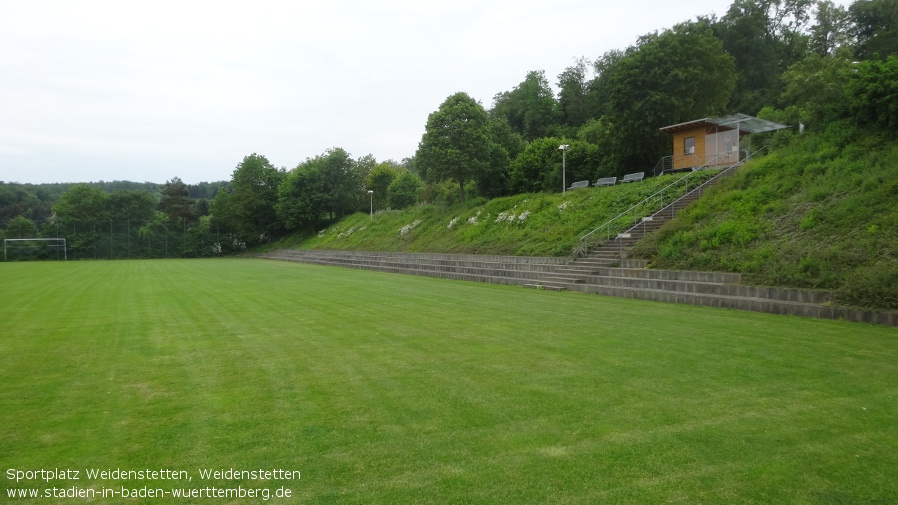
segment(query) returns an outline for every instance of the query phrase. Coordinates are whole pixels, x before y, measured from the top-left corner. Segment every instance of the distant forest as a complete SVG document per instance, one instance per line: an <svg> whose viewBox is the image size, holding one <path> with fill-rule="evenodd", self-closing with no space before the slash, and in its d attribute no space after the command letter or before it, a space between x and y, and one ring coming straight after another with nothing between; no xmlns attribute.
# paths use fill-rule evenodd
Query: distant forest
<svg viewBox="0 0 898 505"><path fill-rule="evenodd" d="M204 256L239 250L293 232L312 233L347 214L361 211L395 209L417 204L450 205L473 198L491 198L521 193L561 191L562 184L561 144L569 146L564 155L568 182L650 170L672 150L671 139L658 128L700 118L744 112L809 132L867 129L894 136L898 123L898 0L857 0L846 8L824 0L735 0L723 16L704 15L640 36L632 46L578 59L556 77L554 89L543 70L529 71L515 88L497 93L488 108L461 91L450 96L429 116L415 155L400 161L376 161L372 155L355 158L341 148L330 149L289 169L272 165L263 154L250 154L236 165L230 181L186 185L176 176L164 184L124 182L40 185L0 183L0 238L66 237L74 256L95 258Z"/></svg>

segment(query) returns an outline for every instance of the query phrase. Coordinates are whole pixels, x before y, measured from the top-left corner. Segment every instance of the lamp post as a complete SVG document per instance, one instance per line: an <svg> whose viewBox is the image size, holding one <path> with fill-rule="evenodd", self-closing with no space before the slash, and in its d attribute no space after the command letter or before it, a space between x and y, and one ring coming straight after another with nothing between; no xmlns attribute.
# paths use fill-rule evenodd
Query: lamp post
<svg viewBox="0 0 898 505"><path fill-rule="evenodd" d="M566 152L571 146L567 144L563 144L557 149L562 150L563 156L563 194L566 194Z"/></svg>
<svg viewBox="0 0 898 505"><path fill-rule="evenodd" d="M370 199L370 219L373 220L373 190L368 190L368 192Z"/></svg>

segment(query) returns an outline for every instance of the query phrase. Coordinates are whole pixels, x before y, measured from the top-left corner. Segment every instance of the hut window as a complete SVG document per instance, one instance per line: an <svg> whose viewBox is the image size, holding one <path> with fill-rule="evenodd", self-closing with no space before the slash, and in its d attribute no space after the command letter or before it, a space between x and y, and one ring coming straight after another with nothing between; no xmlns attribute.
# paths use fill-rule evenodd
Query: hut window
<svg viewBox="0 0 898 505"><path fill-rule="evenodd" d="M694 154L695 150L695 137L688 137L684 139L684 154Z"/></svg>

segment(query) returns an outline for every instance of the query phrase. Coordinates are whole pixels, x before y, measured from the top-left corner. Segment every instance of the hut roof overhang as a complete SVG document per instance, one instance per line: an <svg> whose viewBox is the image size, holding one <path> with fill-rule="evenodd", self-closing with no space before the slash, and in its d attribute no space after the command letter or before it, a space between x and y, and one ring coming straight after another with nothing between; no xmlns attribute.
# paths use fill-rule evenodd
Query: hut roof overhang
<svg viewBox="0 0 898 505"><path fill-rule="evenodd" d="M760 133L778 130L788 128L788 126L778 123L758 118L742 113L733 115L714 118L707 118L681 123L660 128L660 131L671 134L703 127L717 131L737 130L746 134Z"/></svg>

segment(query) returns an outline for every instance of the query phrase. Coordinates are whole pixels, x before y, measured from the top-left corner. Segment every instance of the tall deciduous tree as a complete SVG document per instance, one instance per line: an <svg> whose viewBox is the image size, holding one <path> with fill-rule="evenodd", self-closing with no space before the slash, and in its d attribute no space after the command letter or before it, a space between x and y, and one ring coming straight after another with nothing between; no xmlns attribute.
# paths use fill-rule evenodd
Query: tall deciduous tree
<svg viewBox="0 0 898 505"><path fill-rule="evenodd" d="M856 38L856 55L861 59L867 59L878 58L884 60L890 55L898 53L898 0L856 0L849 8L850 18L854 25L854 34Z"/></svg>
<svg viewBox="0 0 898 505"><path fill-rule="evenodd" d="M98 236L98 224L100 232L109 218L107 203L108 196L104 191L92 187L87 184L76 184L63 194L53 207L56 224L60 226L61 234L64 233L67 237L68 247L75 252L83 251L94 247Z"/></svg>
<svg viewBox="0 0 898 505"><path fill-rule="evenodd" d="M676 25L670 30L641 37L636 46L628 49L626 56L615 63L608 78L608 89L616 137L611 155L620 173L649 170L669 149L669 139L658 131L660 127L723 112L732 94L736 78L732 56L726 53L706 22L688 22Z"/></svg>
<svg viewBox="0 0 898 505"><path fill-rule="evenodd" d="M530 71L520 84L511 91L497 94L494 98L494 103L491 113L494 117L502 117L506 119L513 130L519 133L528 141L548 135L558 123L557 103L553 92L543 71Z"/></svg>
<svg viewBox="0 0 898 505"><path fill-rule="evenodd" d="M481 105L465 93L459 92L447 98L437 111L430 114L415 157L417 170L426 182L439 182L449 178L460 184L460 201L465 202L465 183L474 178L475 174L488 169L493 145L490 135L488 115Z"/></svg>
<svg viewBox="0 0 898 505"><path fill-rule="evenodd" d="M414 205L417 200L417 194L422 185L420 178L415 174L408 171L404 171L393 180L387 189L387 199L391 208L396 209L402 209Z"/></svg>
<svg viewBox="0 0 898 505"><path fill-rule="evenodd" d="M850 37L849 32L849 18L848 11L843 7L835 4L829 0L823 0L816 3L815 22L810 31L810 51L820 56L835 56L840 49L848 45Z"/></svg>
<svg viewBox="0 0 898 505"><path fill-rule="evenodd" d="M365 189L365 180L362 176L374 161L373 157L366 157L356 162L343 148L334 148L328 150L322 155L307 159L289 172L278 189L278 198L276 209L278 216L288 228L308 227L312 231L325 220L341 217L359 209L359 201ZM362 170L357 166L361 163L367 166Z"/></svg>
<svg viewBox="0 0 898 505"><path fill-rule="evenodd" d="M130 220L135 222L135 224L142 224L154 218L154 210L157 205L155 199L149 192L142 190L117 190L108 195L107 205L111 216L118 220Z"/></svg>
<svg viewBox="0 0 898 505"><path fill-rule="evenodd" d="M590 102L589 85L589 69L591 65L590 61L584 58L580 58L571 66L567 68L559 75L557 84L559 88L558 104L561 115L561 121L565 126L574 127L579 127L589 120L592 113L597 112Z"/></svg>
<svg viewBox="0 0 898 505"><path fill-rule="evenodd" d="M37 227L33 221L24 216L20 215L10 220L5 231L5 238L15 239L32 238L37 237Z"/></svg>
<svg viewBox="0 0 898 505"><path fill-rule="evenodd" d="M376 198L372 198L374 208L379 210L387 207L387 189L393 181L400 173L391 163L385 162L378 165L372 170L367 179L366 184L367 188L373 191Z"/></svg>
<svg viewBox="0 0 898 505"><path fill-rule="evenodd" d="M780 92L778 76L787 68L805 56L808 38L805 34L814 0L735 0L715 28L719 33L725 50L735 58L735 66L738 73L738 80L733 98L732 107L742 112L754 114L764 106L774 102Z"/></svg>
<svg viewBox="0 0 898 505"><path fill-rule="evenodd" d="M313 233L324 220L329 208L326 186L326 178L320 164L311 160L307 160L288 173L278 190L279 197L276 207L277 215L285 224L288 229L304 228Z"/></svg>
<svg viewBox="0 0 898 505"><path fill-rule="evenodd" d="M808 57L789 68L782 76L785 87L780 99L792 116L795 116L808 127L814 129L822 129L831 121L845 117L847 106L845 87L849 79L851 63L843 58L812 53Z"/></svg>
<svg viewBox="0 0 898 505"><path fill-rule="evenodd" d="M324 178L324 191L327 210L333 217L338 218L358 210L361 194L364 190L365 179L357 169L358 164L344 149L338 147L327 150L325 154L306 161L307 164L313 164L319 168ZM366 160L366 166L371 164ZM372 163L373 158L369 158Z"/></svg>
<svg viewBox="0 0 898 505"><path fill-rule="evenodd" d="M233 229L240 239L254 244L264 237L276 234L283 229L282 223L278 220L275 209L278 199L278 187L285 176L285 170L274 167L265 156L254 154L245 157L233 172L231 185L234 192L227 198Z"/></svg>
<svg viewBox="0 0 898 505"><path fill-rule="evenodd" d="M857 65L857 73L851 73L847 88L850 109L859 124L873 126L894 131L898 128L898 56L888 56L885 61L875 60L864 61Z"/></svg>

